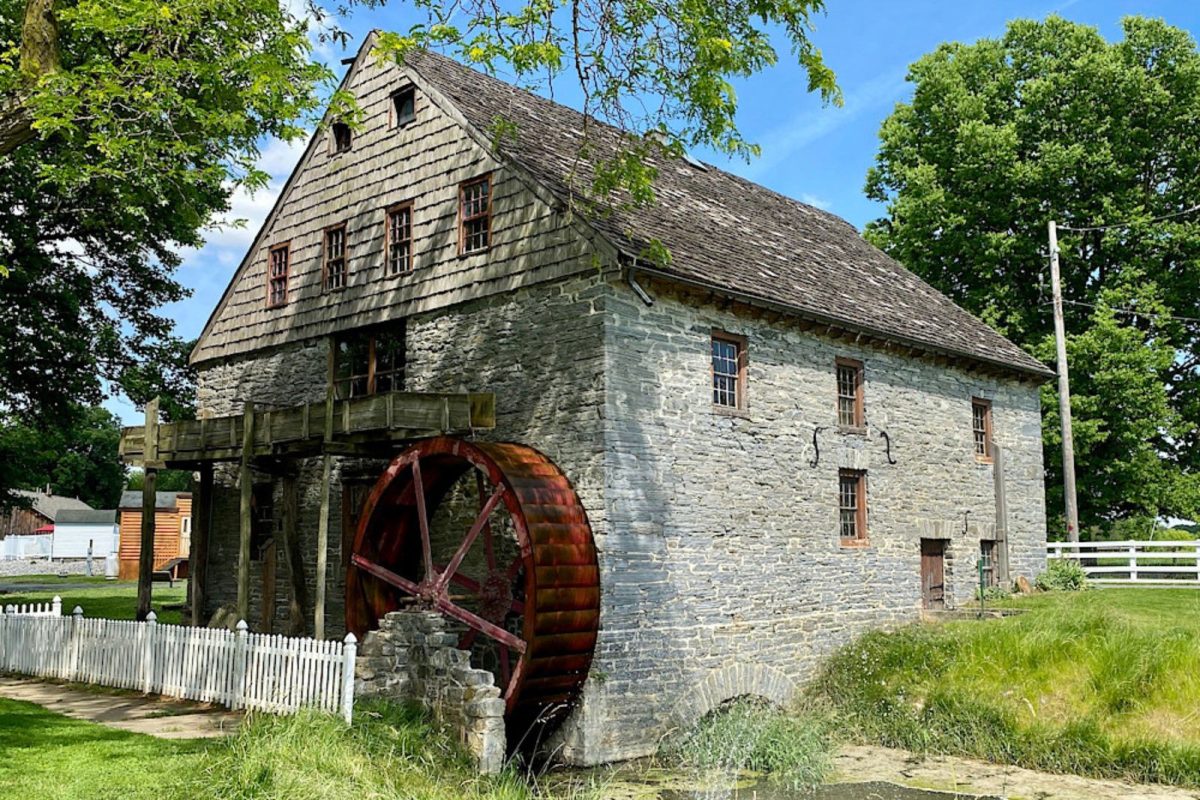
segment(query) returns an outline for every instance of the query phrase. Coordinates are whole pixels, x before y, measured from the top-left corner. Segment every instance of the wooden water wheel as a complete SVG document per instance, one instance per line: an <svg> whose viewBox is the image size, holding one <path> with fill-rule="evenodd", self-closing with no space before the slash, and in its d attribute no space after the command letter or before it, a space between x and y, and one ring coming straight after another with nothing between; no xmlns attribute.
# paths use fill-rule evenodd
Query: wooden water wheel
<svg viewBox="0 0 1200 800"><path fill-rule="evenodd" d="M347 627L361 637L386 613L417 601L433 608L455 621L461 631L460 648L471 650L473 665L493 670L505 701L510 734L559 719L579 693L591 663L599 622L599 578L593 536L583 507L566 477L547 457L530 447L508 443L473 443L449 437L426 439L394 458L364 501L347 576Z"/></svg>

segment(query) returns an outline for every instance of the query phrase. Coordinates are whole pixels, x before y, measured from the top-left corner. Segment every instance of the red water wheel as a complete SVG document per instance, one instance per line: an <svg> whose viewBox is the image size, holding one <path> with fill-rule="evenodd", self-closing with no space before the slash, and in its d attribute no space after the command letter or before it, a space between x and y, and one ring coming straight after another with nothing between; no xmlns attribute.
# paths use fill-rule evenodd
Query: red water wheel
<svg viewBox="0 0 1200 800"><path fill-rule="evenodd" d="M421 441L394 459L368 494L356 534L347 579L347 627L361 637L386 613L417 603L436 609L454 621L461 632L460 647L471 651L473 664L493 671L506 704L510 734L559 718L577 696L588 673L597 636L599 616L599 576L592 533L583 507L566 477L546 456L529 447L508 443L472 443L446 436Z"/></svg>

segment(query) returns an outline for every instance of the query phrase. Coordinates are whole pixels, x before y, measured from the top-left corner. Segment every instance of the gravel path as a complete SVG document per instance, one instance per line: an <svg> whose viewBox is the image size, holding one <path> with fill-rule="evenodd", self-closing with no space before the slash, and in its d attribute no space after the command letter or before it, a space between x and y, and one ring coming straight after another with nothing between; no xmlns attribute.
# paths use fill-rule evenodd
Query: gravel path
<svg viewBox="0 0 1200 800"><path fill-rule="evenodd" d="M919 756L906 751L870 746L848 746L841 749L835 760L837 779L849 781L885 781L914 787L1033 800L1195 800L1200 797L1200 792L1172 787L1044 773L1026 769L955 757L939 756Z"/></svg>
<svg viewBox="0 0 1200 800"><path fill-rule="evenodd" d="M87 720L123 730L169 739L202 738L223 736L235 732L242 718L241 714L212 706L128 693L121 694L87 690L24 678L0 677L0 697L31 702L66 716Z"/></svg>

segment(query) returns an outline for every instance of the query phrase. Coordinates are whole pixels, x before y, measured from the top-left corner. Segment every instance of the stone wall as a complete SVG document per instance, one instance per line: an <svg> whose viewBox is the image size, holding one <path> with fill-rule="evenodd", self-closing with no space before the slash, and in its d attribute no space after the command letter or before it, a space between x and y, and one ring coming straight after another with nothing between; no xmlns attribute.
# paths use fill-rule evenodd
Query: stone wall
<svg viewBox="0 0 1200 800"><path fill-rule="evenodd" d="M483 773L494 774L501 771L506 754L504 718L505 704L491 672L470 667L470 651L457 649L458 634L448 630L447 619L438 612L414 609L386 614L378 630L369 633L360 648L356 669L355 697L360 699L381 698L397 701L415 701L431 711L435 719L454 730Z"/></svg>
<svg viewBox="0 0 1200 800"><path fill-rule="evenodd" d="M779 701L810 677L823 657L868 628L913 620L921 608L920 538L947 539L947 601L952 605L973 597L980 539L995 535L993 467L976 461L973 451L971 397L991 399L996 442L1005 448L1011 572L1033 577L1045 563L1039 397L1036 386L820 337L784 320L674 296L658 285L655 304L648 308L623 284L615 284L607 302L606 535L601 554L602 630L584 704L564 730L561 745L568 760L590 763L652 753L662 735L729 698L749 693ZM720 413L711 405L710 338L714 328L748 337L748 407L745 414ZM838 468L867 470L869 547L842 548L838 533ZM862 360L865 372L866 435L838 432L834 362L838 356ZM895 465L888 463L881 431L889 432ZM818 426L819 462L814 467L813 431Z"/></svg>
<svg viewBox="0 0 1200 800"><path fill-rule="evenodd" d="M452 310L407 319L407 389L414 391L491 391L497 394L497 425L494 431L479 432L479 438L525 443L545 453L568 474L588 511L595 532L602 534L604 467L601 416L604 405L603 301L608 289L598 272L585 276L520 290L508 296L481 299ZM237 414L248 399L264 407L320 401L325 397L328 378L328 340L317 339L261 352L257 356L209 363L199 372L198 405L202 413L216 415ZM235 606L239 527L236 466L217 469L210 554L208 613L218 606ZM326 636L344 634L344 554L342 550L342 496L346 481L379 476L384 463L334 458L327 566ZM315 596L316 544L320 499L320 458L300 461L298 530L310 603ZM286 624L288 573L281 547L276 556L276 629ZM251 572L251 628L262 629L261 563L254 562ZM312 628L312 608L306 609L308 631ZM256 474L255 482L272 480L270 475ZM281 505L277 479L276 510Z"/></svg>

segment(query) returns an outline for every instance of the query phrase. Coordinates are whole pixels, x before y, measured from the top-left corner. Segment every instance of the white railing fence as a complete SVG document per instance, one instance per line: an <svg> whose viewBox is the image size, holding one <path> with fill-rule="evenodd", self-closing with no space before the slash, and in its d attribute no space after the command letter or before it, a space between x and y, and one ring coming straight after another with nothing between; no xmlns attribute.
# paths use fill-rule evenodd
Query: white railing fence
<svg viewBox="0 0 1200 800"><path fill-rule="evenodd" d="M1147 540L1142 541L1056 542L1047 542L1047 553L1050 558L1063 558L1079 561L1091 583L1102 585L1187 586L1200 587L1200 540L1167 541Z"/></svg>
<svg viewBox="0 0 1200 800"><path fill-rule="evenodd" d="M5 605L3 610L5 614L14 614L22 616L41 617L61 617L61 600L60 596L55 596L50 603L14 604Z"/></svg>
<svg viewBox="0 0 1200 800"><path fill-rule="evenodd" d="M56 597L50 606L8 606L0 617L0 671L95 684L273 713L290 713L306 706L340 714L348 723L352 717L356 639L349 633L342 642L250 633L242 620L235 631L159 624L153 611L145 622L84 617L78 606L70 617L61 617L61 601Z"/></svg>

